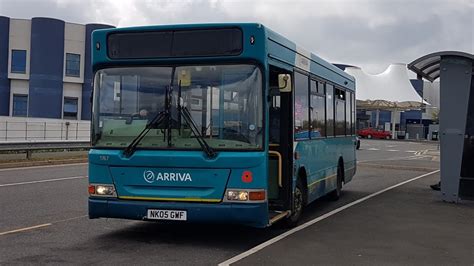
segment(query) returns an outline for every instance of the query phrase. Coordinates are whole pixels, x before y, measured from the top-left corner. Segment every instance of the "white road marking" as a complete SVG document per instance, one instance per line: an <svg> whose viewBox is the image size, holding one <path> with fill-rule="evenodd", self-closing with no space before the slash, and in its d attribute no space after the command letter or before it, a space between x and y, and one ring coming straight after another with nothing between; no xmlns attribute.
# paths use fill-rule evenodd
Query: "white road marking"
<svg viewBox="0 0 474 266"><path fill-rule="evenodd" d="M23 170L33 169L44 168L58 167L62 167L78 165L86 165L89 163L73 163L69 164L63 164L53 165L35 166L22 167L12 168L8 168L0 169L0 172L6 171Z"/></svg>
<svg viewBox="0 0 474 266"><path fill-rule="evenodd" d="M418 151L414 151L408 150L410 151L406 151L404 152L411 153L416 153Z"/></svg>
<svg viewBox="0 0 474 266"><path fill-rule="evenodd" d="M379 151L381 149L374 148L370 148L366 150L376 151Z"/></svg>
<svg viewBox="0 0 474 266"><path fill-rule="evenodd" d="M45 223L47 224L42 224L29 227L21 228L9 231L1 232L0 231L0 236L1 236L14 233L26 231L31 230L48 226L50 226L53 224L51 223Z"/></svg>
<svg viewBox="0 0 474 266"><path fill-rule="evenodd" d="M88 215L83 215L75 217L59 220L52 222L38 225L22 228L17 229L3 232L0 232L0 236L1 236L14 233L22 232L39 228L50 226L57 223L66 222L77 219L88 217Z"/></svg>
<svg viewBox="0 0 474 266"><path fill-rule="evenodd" d="M31 181L15 183L1 184L0 183L0 187L4 187L21 185L32 184L40 183L51 182L67 180L76 179L87 178L87 176L77 176L73 177L68 177L52 179L43 180Z"/></svg>
<svg viewBox="0 0 474 266"><path fill-rule="evenodd" d="M393 152L398 152L400 150L395 150L391 149L386 151Z"/></svg>
<svg viewBox="0 0 474 266"><path fill-rule="evenodd" d="M410 179L389 187L352 202L307 222L286 232L275 237L248 250L225 261L218 264L220 266L230 265L231 264L241 260L281 240L318 222L323 220L344 210L374 197L378 195L408 183L416 180L439 172L441 170L437 170L430 172Z"/></svg>

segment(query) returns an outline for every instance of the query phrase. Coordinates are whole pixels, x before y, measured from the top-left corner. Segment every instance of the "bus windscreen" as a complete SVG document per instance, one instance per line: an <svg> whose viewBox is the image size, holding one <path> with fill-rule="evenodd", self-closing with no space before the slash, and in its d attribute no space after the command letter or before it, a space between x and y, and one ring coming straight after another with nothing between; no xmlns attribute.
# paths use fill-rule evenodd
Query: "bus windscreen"
<svg viewBox="0 0 474 266"><path fill-rule="evenodd" d="M108 56L112 59L139 59L154 58L177 57L208 56L239 55L242 51L243 42L242 31L237 28L222 28L220 29L204 29L182 30L156 31L132 32L120 32L110 34L107 39Z"/></svg>

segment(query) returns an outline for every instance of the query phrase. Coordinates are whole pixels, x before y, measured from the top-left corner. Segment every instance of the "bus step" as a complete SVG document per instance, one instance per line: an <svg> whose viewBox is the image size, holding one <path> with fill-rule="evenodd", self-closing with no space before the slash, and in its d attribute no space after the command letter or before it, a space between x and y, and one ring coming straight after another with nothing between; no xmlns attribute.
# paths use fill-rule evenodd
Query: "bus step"
<svg viewBox="0 0 474 266"><path fill-rule="evenodd" d="M286 217L290 214L290 211L288 210L286 211L273 211L269 213L270 219L270 224L273 224L278 221Z"/></svg>

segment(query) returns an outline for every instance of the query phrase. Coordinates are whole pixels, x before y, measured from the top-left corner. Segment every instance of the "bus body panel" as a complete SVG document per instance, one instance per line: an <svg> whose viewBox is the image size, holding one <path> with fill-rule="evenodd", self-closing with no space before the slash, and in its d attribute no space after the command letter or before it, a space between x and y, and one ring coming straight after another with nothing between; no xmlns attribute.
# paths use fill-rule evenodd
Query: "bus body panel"
<svg viewBox="0 0 474 266"><path fill-rule="evenodd" d="M309 203L334 190L337 184L337 170L339 159L342 158L344 164L345 178L345 183L349 182L352 178L354 171L355 160L354 145L355 138L350 136L346 137L342 137L323 138L296 142L296 146L295 150L298 154L299 159L295 161L296 169L304 168L307 176L308 202Z"/></svg>
<svg viewBox="0 0 474 266"><path fill-rule="evenodd" d="M189 222L222 222L239 223L257 227L263 227L268 225L268 202L256 203L235 203L223 202L225 190L229 188L236 189L267 189L267 163L264 152L219 152L218 156L212 160L206 159L202 151L139 150L130 158L124 158L122 150L112 150L92 149L89 153L89 183L112 184L116 187L117 199L107 199L95 197L89 198L89 217L94 218L107 217L143 220L146 215L146 210L150 208L178 210L187 210ZM189 173L193 181L185 181L185 176L164 179L164 173ZM253 177L251 182L241 179L244 171L250 171ZM154 175L153 183L149 183L150 179L146 180L146 171L152 171ZM158 179L158 173L162 173L162 178Z"/></svg>
<svg viewBox="0 0 474 266"><path fill-rule="evenodd" d="M89 218L109 217L142 220L146 217L147 209L187 210L189 222L218 222L235 223L258 227L269 226L268 202L256 203L231 203L223 201L225 190L230 188L239 189L268 189L268 183L268 106L265 100L264 115L264 151L219 151L216 159L206 159L202 151L185 150L149 150L139 149L129 158L124 158L122 149L92 149L89 154L89 183L114 184L117 188L118 198L89 197ZM239 23L237 24L206 24L154 26L99 30L92 32L93 72L108 67L135 66L152 66L188 64L217 64L239 62L252 62L261 68L263 79L263 98L267 99L269 83L269 70L270 64L292 72L296 68L331 82L349 91L355 91L355 82L353 77L315 55L305 51L292 42L260 24L252 23ZM111 32L143 31L183 29L224 28L235 27L242 29L243 37L243 49L241 54L230 56L134 59L110 59L107 55L107 35ZM303 156L294 162L294 168L305 167L308 172L308 201L312 201L328 192L335 187L335 178L328 178L335 174L339 157L343 157L346 174L345 181L349 181L355 173L355 146L351 145L353 136L301 141L293 148ZM158 172L188 173L192 176L199 176L202 182L195 187L183 185L174 185L174 191L166 191L163 186L146 184L144 177L147 170L152 171L156 176ZM242 178L244 171L251 171L253 176L252 182L244 182ZM292 170L292 189L296 186L297 172ZM184 187L185 193L179 193L179 189ZM218 180L213 180L211 176L217 176ZM132 181L126 178L136 178Z"/></svg>

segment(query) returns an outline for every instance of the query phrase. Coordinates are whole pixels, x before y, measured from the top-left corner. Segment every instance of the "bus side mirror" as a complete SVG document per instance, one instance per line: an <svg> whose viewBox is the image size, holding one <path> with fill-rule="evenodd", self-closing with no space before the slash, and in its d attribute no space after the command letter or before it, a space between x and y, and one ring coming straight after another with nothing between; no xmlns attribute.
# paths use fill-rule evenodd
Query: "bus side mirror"
<svg viewBox="0 0 474 266"><path fill-rule="evenodd" d="M291 76L288 74L279 74L278 77L278 85L280 92L290 92L292 91L291 80Z"/></svg>

